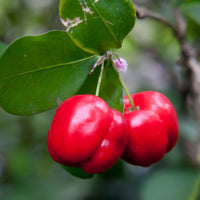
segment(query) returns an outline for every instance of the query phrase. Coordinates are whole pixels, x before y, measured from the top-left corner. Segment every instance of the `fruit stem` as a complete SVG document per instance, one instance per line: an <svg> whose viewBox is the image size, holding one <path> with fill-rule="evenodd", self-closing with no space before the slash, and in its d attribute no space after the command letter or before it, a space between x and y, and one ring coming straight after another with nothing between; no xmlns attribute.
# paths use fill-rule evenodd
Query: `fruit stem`
<svg viewBox="0 0 200 200"><path fill-rule="evenodd" d="M101 64L101 69L100 74L98 80L96 91L96 94L94 95L99 96L100 89L101 81L103 76L104 66L104 60Z"/></svg>
<svg viewBox="0 0 200 200"><path fill-rule="evenodd" d="M112 59L112 63L115 70L117 74L119 80L121 84L121 85L123 88L130 102L131 106L131 110L136 110L136 108L135 107L132 99L129 92L128 91L123 81L117 68L117 67L113 61Z"/></svg>

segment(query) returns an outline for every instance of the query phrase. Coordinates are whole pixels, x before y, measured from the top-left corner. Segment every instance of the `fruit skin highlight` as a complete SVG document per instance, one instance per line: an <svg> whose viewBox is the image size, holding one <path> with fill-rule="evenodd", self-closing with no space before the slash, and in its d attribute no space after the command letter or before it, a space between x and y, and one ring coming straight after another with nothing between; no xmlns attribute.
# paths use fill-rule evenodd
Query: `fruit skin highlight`
<svg viewBox="0 0 200 200"><path fill-rule="evenodd" d="M123 159L129 163L135 165L147 167L156 162L161 160L165 154L167 146L167 134L164 128L163 123L158 116L158 115L151 111L147 110L148 111L140 110L134 110L136 111L129 112L124 115L126 119L127 125L128 135L128 139L126 147L122 156Z"/></svg>
<svg viewBox="0 0 200 200"><path fill-rule="evenodd" d="M162 159L162 157L174 147L177 141L178 135L178 121L175 109L167 97L162 94L158 92L150 91L145 91L130 95L134 105L138 110L131 111L131 105L129 100L127 96L124 97L124 115L126 119L127 123L128 135L128 141L124 152L122 158L129 163L135 165L144 166L146 167Z"/></svg>
<svg viewBox="0 0 200 200"><path fill-rule="evenodd" d="M168 135L168 142L167 151L165 152L169 152L175 145L177 141L178 137L178 131L179 133L178 126L178 120L177 115L175 109L170 101L167 97L160 93L155 91L143 91L145 92L141 92L134 94L132 94L131 97L134 103L135 107L137 107L141 110L150 110L157 114L159 117L163 122L166 131ZM128 111L131 106L127 96L125 96L124 99L124 113L128 112Z"/></svg>
<svg viewBox="0 0 200 200"><path fill-rule="evenodd" d="M128 136L127 128L125 119L124 117L119 111L112 109L113 116L111 124L109 129L105 136L105 137L102 142L96 153L92 156L90 160L82 163L81 166L84 171L88 173L100 173L103 171L107 170L113 166L121 156L125 148L127 142Z"/></svg>
<svg viewBox="0 0 200 200"><path fill-rule="evenodd" d="M59 107L56 112L48 133L47 142L49 153L54 160L59 163L67 166L78 167L82 167L83 170L88 173L100 173L112 167L120 157L125 147L127 141L126 124L124 117L120 112L110 109L110 108L105 101L98 97L93 95L76 95L64 101Z"/></svg>
<svg viewBox="0 0 200 200"><path fill-rule="evenodd" d="M106 102L97 96L91 95L76 95L64 101L59 107L56 112L48 133L47 142L49 152L52 158L57 162L66 166L75 167L81 167L87 173L92 174L104 172L113 166L120 157L130 164L147 167L163 158L163 156L175 146L178 136L178 121L175 109L167 97L158 92L150 91L146 91L130 95L137 110L131 110L131 105L127 96L124 97L124 116L118 111L110 108Z"/></svg>

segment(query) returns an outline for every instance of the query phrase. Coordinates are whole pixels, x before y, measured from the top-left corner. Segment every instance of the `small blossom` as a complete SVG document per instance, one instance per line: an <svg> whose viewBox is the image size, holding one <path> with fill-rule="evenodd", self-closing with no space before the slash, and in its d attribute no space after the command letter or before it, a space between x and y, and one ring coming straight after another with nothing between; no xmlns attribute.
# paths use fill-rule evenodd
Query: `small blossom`
<svg viewBox="0 0 200 200"><path fill-rule="evenodd" d="M117 59L115 59L114 62L119 72L124 72L124 74L127 70L128 65L125 59L121 58Z"/></svg>

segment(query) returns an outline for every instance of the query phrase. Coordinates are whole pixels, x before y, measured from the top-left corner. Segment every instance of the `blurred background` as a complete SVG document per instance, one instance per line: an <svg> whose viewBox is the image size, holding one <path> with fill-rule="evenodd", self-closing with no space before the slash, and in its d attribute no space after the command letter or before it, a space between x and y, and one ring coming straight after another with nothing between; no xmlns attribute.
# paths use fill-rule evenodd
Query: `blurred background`
<svg viewBox="0 0 200 200"><path fill-rule="evenodd" d="M125 40L121 49L117 51L120 57L125 58L129 65L128 72L122 75L128 89L132 93L144 90L156 90L162 92L171 100L175 107L179 118L180 134L178 142L174 149L166 155L162 161L147 168L132 166L120 161L110 170L100 175L96 175L91 179L85 180L74 177L69 174L51 159L48 153L46 142L47 133L55 112L55 110L51 110L43 113L28 117L22 117L11 115L0 109L0 200L104 200L196 200L200 200L200 163L200 140L199 125L195 119L192 110L188 109L185 104L185 95L181 87L183 83L187 82L187 75L183 67L176 65L180 55L180 47L170 30L161 24L150 19L137 20L135 27ZM35 35L47 32L49 30L64 29L60 22L58 12L59 0L0 0L0 41L8 44L20 36L29 35ZM174 21L173 7L181 2L177 0L139 0L134 2L146 7L151 10L161 14L173 24ZM200 46L200 25L190 16L185 16L189 28L187 36L189 41L196 47Z"/></svg>

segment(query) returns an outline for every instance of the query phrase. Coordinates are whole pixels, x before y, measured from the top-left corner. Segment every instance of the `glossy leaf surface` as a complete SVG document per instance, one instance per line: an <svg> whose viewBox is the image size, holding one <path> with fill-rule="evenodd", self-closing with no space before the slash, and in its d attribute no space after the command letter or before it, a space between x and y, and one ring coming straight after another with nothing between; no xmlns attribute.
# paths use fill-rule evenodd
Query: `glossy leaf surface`
<svg viewBox="0 0 200 200"><path fill-rule="evenodd" d="M99 97L100 97L106 101L111 108L118 110L121 112L123 112L123 90L118 78L117 74L114 69L111 61L106 61L105 64L103 75L101 82L100 89ZM99 73L100 75L101 66L98 66L93 73L89 76L88 77L82 86L79 92L77 93L82 94L95 94L98 81Z"/></svg>
<svg viewBox="0 0 200 200"><path fill-rule="evenodd" d="M135 24L136 14L131 0L67 0L61 0L59 9L61 20L65 27L67 32L73 39L77 44L88 51L93 53L104 54L108 50L112 48L120 48L123 40L125 36L129 33Z"/></svg>
<svg viewBox="0 0 200 200"><path fill-rule="evenodd" d="M64 100L77 92L87 77L88 74L96 60L96 56L90 54L84 51L74 44L65 31L52 31L39 36L29 36L23 37L13 42L5 51L0 60L0 104L7 112L18 115L31 115L56 107Z"/></svg>

